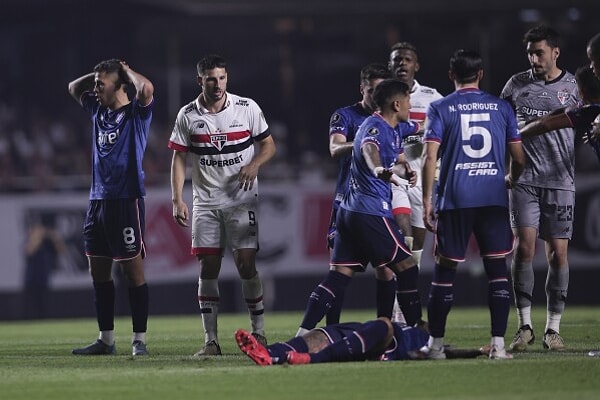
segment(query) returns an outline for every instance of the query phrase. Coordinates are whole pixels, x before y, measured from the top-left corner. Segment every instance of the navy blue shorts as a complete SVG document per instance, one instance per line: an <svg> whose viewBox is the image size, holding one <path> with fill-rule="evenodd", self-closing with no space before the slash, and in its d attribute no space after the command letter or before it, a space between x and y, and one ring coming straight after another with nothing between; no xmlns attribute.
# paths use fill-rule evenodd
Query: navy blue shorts
<svg viewBox="0 0 600 400"><path fill-rule="evenodd" d="M83 236L86 255L93 257L104 257L111 258L116 261L122 261L132 259L140 254L145 258L145 249L143 237L145 226L145 203L143 198L129 199L90 200L85 222Z"/></svg>
<svg viewBox="0 0 600 400"><path fill-rule="evenodd" d="M481 256L486 257L501 256L509 254L512 250L514 237L511 229L509 212L508 208L497 206L459 209L441 211L438 216L435 248L436 254L458 262L464 261L470 238L473 233L479 247Z"/></svg>
<svg viewBox="0 0 600 400"><path fill-rule="evenodd" d="M389 218L356 212L349 211L340 207L337 213L336 226L337 231L332 254L330 264L336 266L356 267L364 271L369 262L374 267L393 265L412 256L411 252L405 244L403 233L394 218Z"/></svg>

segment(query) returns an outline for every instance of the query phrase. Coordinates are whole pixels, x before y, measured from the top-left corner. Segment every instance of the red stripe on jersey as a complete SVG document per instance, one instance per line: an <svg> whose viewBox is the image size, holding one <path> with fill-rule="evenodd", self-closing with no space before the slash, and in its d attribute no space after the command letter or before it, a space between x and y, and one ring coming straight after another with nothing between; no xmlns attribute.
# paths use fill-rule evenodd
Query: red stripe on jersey
<svg viewBox="0 0 600 400"><path fill-rule="evenodd" d="M179 151L183 152L188 151L188 148L185 146L183 146L174 142L169 141L169 145L168 146L170 149Z"/></svg>
<svg viewBox="0 0 600 400"><path fill-rule="evenodd" d="M201 134L194 134L190 135L190 141L197 143L211 143L211 136L222 135L227 135L227 141L233 142L239 140L244 139L250 136L250 131L246 130L244 131L233 132L223 133Z"/></svg>
<svg viewBox="0 0 600 400"><path fill-rule="evenodd" d="M422 112L416 112L410 111L409 114L409 118L410 120L419 121L424 121L426 117L426 113Z"/></svg>

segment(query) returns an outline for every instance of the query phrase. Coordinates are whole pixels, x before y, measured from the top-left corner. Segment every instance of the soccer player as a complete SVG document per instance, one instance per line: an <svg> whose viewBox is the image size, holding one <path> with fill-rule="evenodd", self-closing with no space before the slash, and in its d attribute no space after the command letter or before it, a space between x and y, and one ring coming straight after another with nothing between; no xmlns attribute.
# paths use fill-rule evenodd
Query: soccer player
<svg viewBox="0 0 600 400"><path fill-rule="evenodd" d="M449 75L455 86L455 92L431 104L427 113L427 123L424 135L423 176L424 225L436 235L435 264L427 308L430 337L423 350L432 359L445 359L444 344L446 320L453 303L453 284L458 263L464 261L470 237L474 235L479 246L488 280L488 301L491 317L491 339L489 357L493 359L504 359L512 357L505 350L504 339L510 307L508 274L505 256L512 251L513 235L510 227L507 185L516 180L523 169L525 158L515 116L509 103L478 89L483 75L483 60L478 53L468 50L457 50L451 58ZM435 211L432 203L436 164L439 157L440 161L439 183ZM504 178L506 151L512 158L509 174Z"/></svg>
<svg viewBox="0 0 600 400"><path fill-rule="evenodd" d="M338 109L331 115L329 126L329 150L332 157L336 159L339 167L327 240L328 249L333 249L335 234L335 221L338 208L348 188L350 173L351 156L354 138L359 127L365 119L376 111L377 107L373 99L373 93L377 85L383 80L392 76L386 66L381 64L371 63L362 68L360 74L360 92L363 98L358 103ZM383 299L377 303L387 304L391 294L391 298L395 298L395 282L388 275L381 277L377 273L376 278L377 297ZM326 315L326 324L339 323L341 311L343 304L344 292L341 292L335 300Z"/></svg>
<svg viewBox="0 0 600 400"><path fill-rule="evenodd" d="M114 335L114 316L115 288L111 273L113 261L119 262L129 286L129 297L133 326L132 352L134 356L147 355L146 336L148 313L148 287L145 280L142 260L145 256L145 244L143 239L145 222L144 198L145 194L142 161L147 142L153 107L153 85L147 78L131 69L124 61L113 59L100 62L94 67L93 71L69 83L68 90L71 95L91 116L93 129L92 152L93 158L90 200L84 227L84 245L94 286L96 313L100 332L98 340L86 347L74 349L72 354L85 355L116 354ZM126 91L129 84L135 87L135 97L131 101Z"/></svg>
<svg viewBox="0 0 600 400"><path fill-rule="evenodd" d="M236 330L235 337L239 348L258 365L264 366L284 363L297 364L374 360L387 361L416 360L425 359L425 354L418 350L427 343L428 333L421 327L410 327L397 323L392 322L387 318L382 317L365 323L351 322L330 325L309 331L306 335L294 338L286 342L278 342L265 347L259 343L250 333L242 329ZM485 347L479 350L457 349L446 347L448 358L473 358L487 353Z"/></svg>
<svg viewBox="0 0 600 400"><path fill-rule="evenodd" d="M335 241L330 261L331 269L326 277L311 293L305 314L296 336L303 335L316 326L336 299L343 293L355 272L363 272L369 263L375 268L391 268L397 276L398 300L410 326L421 319L421 306L417 286L418 270L398 226L391 213L391 195L390 180L395 179L394 170L407 179L414 181L414 172L399 160L401 152L401 134L398 129L399 123L407 121L410 105L408 85L395 79L387 79L378 84L372 97L380 110L366 119L359 128L353 144L349 187L337 212ZM387 314L391 316L393 297L389 301Z"/></svg>
<svg viewBox="0 0 600 400"><path fill-rule="evenodd" d="M421 127L416 133L407 135L403 139L404 154L412 170L417 171L417 180L415 185L409 185L404 180L403 184L392 187L392 212L400 227L405 234L406 242L419 267L427 230L423 223L422 185L421 172L422 168L421 157L423 148L422 139L423 129L427 108L431 102L443 97L436 89L421 84L414 78L420 67L416 46L408 42L400 42L392 45L389 59L389 69L396 78L404 82L409 86L411 103L410 120L419 124ZM401 310L396 300L393 310L393 322L406 322Z"/></svg>
<svg viewBox="0 0 600 400"><path fill-rule="evenodd" d="M590 65L596 77L600 80L600 32L593 37L589 40L587 47L587 55L590 61Z"/></svg>
<svg viewBox="0 0 600 400"><path fill-rule="evenodd" d="M414 134L406 135L403 139L404 154L412 170L418 172L415 186L405 184L392 187L393 199L393 213L405 235L407 244L412 250L412 254L419 266L426 233L422 216L422 180L419 172L422 170L422 161L421 157L423 148L422 137L423 131L422 129ZM420 67L416 46L407 42L400 42L392 46L390 55L389 68L395 77L409 86L411 107L409 120L424 125L427 108L431 102L442 98L442 96L436 89L422 85L414 78Z"/></svg>
<svg viewBox="0 0 600 400"><path fill-rule="evenodd" d="M522 127L520 131L523 137L537 135L563 128L574 128L577 135L580 135L587 143L593 147L600 161L600 143L596 137L592 135L593 128L597 122L597 118L600 113L600 80L596 78L594 71L587 65L577 69L575 76L579 92L582 99L583 105L575 107L556 110L555 112L548 114Z"/></svg>
<svg viewBox="0 0 600 400"><path fill-rule="evenodd" d="M574 129L568 128L552 131L544 135L523 138L523 144L527 160L524 172L511 188L511 223L516 236L516 248L511 267L519 327L509 349L516 351L525 351L535 340L531 316L531 311L534 280L533 261L537 236L545 241L548 269L545 288L547 300L547 314L545 331L542 343L546 350L564 350L563 338L559 334L561 317L565 307L569 278L569 269L567 256L568 244L572 231L575 196L574 173ZM524 40L531 69L512 75L499 96L509 101L515 110L520 126L534 119L558 109L576 105L579 100L575 76L557 66L557 61L560 55L559 34L552 28L541 25L526 31Z"/></svg>
<svg viewBox="0 0 600 400"><path fill-rule="evenodd" d="M192 253L197 256L200 266L198 286L198 299L205 335L205 346L194 355L221 355L217 332L217 320L220 294L218 284L218 279L225 247L231 247L235 264L242 282L242 292L248 308L253 333L261 343L265 343L263 289L255 263L258 246L258 190L257 177L259 170L275 153L275 145L260 107L253 100L227 92L228 73L226 60L218 55L207 55L197 63L197 80L202 90L197 98L180 109L168 145L173 151L171 170L171 183L174 221L180 226L187 227L189 214L188 208L183 198L187 154L192 153L193 212L192 219ZM254 148L254 142L258 145L258 152Z"/></svg>

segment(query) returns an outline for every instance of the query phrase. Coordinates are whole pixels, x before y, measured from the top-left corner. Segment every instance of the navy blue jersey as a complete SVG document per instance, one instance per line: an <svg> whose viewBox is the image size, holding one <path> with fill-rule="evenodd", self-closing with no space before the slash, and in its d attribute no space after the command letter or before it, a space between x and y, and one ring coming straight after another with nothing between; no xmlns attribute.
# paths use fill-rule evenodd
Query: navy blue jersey
<svg viewBox="0 0 600 400"><path fill-rule="evenodd" d="M147 138L152 117L153 101L147 106L143 106L135 99L130 103L116 110L111 110L104 106L101 106L93 92L85 92L80 99L84 109L92 114L93 130L92 153L93 161L92 181L90 193L90 200L135 198L145 196L144 179L144 173L142 167L142 161L147 142Z"/></svg>
<svg viewBox="0 0 600 400"><path fill-rule="evenodd" d="M508 207L508 194L505 182L505 162L507 143L521 141L514 112L508 102L478 89L461 89L431 104L427 114L428 123L424 135L424 142L439 142L440 173L436 207L438 211L443 210L488 206L499 206Z"/></svg>
<svg viewBox="0 0 600 400"><path fill-rule="evenodd" d="M566 112L573 126L578 134L582 135L589 132L593 127L593 122L597 119L600 112L600 104L590 104L575 108L574 108ZM588 143L594 150L600 161L600 142L592 138L589 138Z"/></svg>
<svg viewBox="0 0 600 400"><path fill-rule="evenodd" d="M381 361L395 361L412 359L410 353L418 351L419 349L427 344L429 336L425 331L414 327L403 326L397 323L392 323L394 332L392 341L381 357Z"/></svg>
<svg viewBox="0 0 600 400"><path fill-rule="evenodd" d="M360 127L355 137L350 172L349 189L343 200L341 207L351 211L392 218L391 205L391 187L389 183L375 177L372 171L368 166L362 154L362 146L367 143L374 143L379 149L379 154L383 168L392 168L402 150L402 139L400 129L393 128L378 114L376 113L366 119Z"/></svg>
<svg viewBox="0 0 600 400"><path fill-rule="evenodd" d="M346 137L346 142L353 142L359 127L370 114L362 107L361 102L356 104L338 109L331 115L329 126L329 135L336 134L340 134ZM348 188L348 184L350 175L351 152L337 158L338 168L338 172L333 207L334 211L337 208Z"/></svg>

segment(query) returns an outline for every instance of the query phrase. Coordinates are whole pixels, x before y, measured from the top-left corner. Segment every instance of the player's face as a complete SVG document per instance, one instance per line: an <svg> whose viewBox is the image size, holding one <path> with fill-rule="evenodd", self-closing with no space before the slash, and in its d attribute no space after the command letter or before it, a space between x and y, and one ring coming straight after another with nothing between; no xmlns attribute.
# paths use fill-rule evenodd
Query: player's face
<svg viewBox="0 0 600 400"><path fill-rule="evenodd" d="M228 78L226 69L222 68L216 68L205 71L199 78L199 82L203 89L203 95L207 102L216 102L222 99L225 95L227 88L227 80Z"/></svg>
<svg viewBox="0 0 600 400"><path fill-rule="evenodd" d="M97 98L101 105L105 106L109 106L115 103L116 99L116 93L118 89L116 88L116 84L118 80L118 73L114 72L109 73L103 72L96 72L94 80L95 83L94 88Z"/></svg>
<svg viewBox="0 0 600 400"><path fill-rule="evenodd" d="M410 96L408 95L401 95L396 98L395 101L397 104L397 109L399 121L400 120L405 122L409 120L411 104L410 103Z"/></svg>
<svg viewBox="0 0 600 400"><path fill-rule="evenodd" d="M419 69L419 65L417 55L414 51L407 49L398 49L400 50L395 50L390 54L389 69L397 79L406 83L412 84L415 74Z"/></svg>
<svg viewBox="0 0 600 400"><path fill-rule="evenodd" d="M593 71L595 75L599 80L600 78L600 55L594 56L593 55L591 50L588 46L587 51L588 58L590 61L590 67Z"/></svg>
<svg viewBox="0 0 600 400"><path fill-rule="evenodd" d="M556 63L559 53L559 49L550 47L546 41L546 39L538 42L527 42L527 52L529 61L534 75L538 78L547 78L550 73L556 68Z"/></svg>
<svg viewBox="0 0 600 400"><path fill-rule="evenodd" d="M361 93L363 97L362 99L363 103L373 112L377 110L377 106L374 101L373 98L374 91L378 84L384 80L382 79L370 79L362 82L361 87Z"/></svg>

